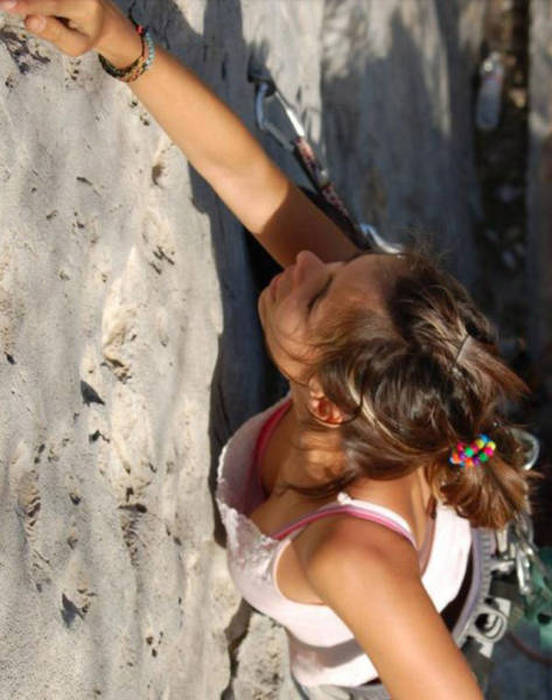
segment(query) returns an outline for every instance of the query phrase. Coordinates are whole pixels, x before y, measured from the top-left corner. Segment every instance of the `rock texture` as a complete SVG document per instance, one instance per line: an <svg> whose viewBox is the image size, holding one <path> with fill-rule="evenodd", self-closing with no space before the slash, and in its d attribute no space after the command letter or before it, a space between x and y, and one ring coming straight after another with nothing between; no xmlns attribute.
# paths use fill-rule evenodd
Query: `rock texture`
<svg viewBox="0 0 552 700"><path fill-rule="evenodd" d="M552 42L552 15L549 5L541 0L534 0L531 5L530 97L528 192L527 202L529 219L528 236L529 243L528 258L528 276L531 306L534 311L531 315L530 334L530 349L539 377L543 393L543 409L541 413L542 433L549 443L552 432L552 410L549 405L552 394L552 284L550 266L552 262L552 202L551 198L552 168L552 103L549 89L551 74Z"/></svg>
<svg viewBox="0 0 552 700"><path fill-rule="evenodd" d="M0 374L0 681L3 698L77 698L252 699L296 697L287 673L284 632L242 605L229 580L212 496L214 468L221 444L242 421L272 399L255 311L255 294L242 229L126 88L103 73L94 55L71 60L26 35L17 21L0 17L0 335L2 351ZM253 91L245 76L250 53L262 56L284 94L298 107L318 148L326 154L338 187L357 216L376 224L391 237L402 237L406 226L429 228L454 255L450 265L469 283L474 266L470 221L478 199L471 152L470 83L482 21L482 4L475 0L342 0L147 0L119 3L152 28L156 38L189 65L253 128ZM265 140L267 148L293 177L301 178L292 158Z"/></svg>
<svg viewBox="0 0 552 700"><path fill-rule="evenodd" d="M330 161L335 164L339 189L347 194L352 209L359 218L375 224L391 239L401 239L414 228L432 234L447 257L449 265L467 284L474 279L473 217L479 206L472 151L471 82L479 51L485 3L456 0L452 2L357 2L353 0L326 0L322 40L324 48L322 78L323 131Z"/></svg>

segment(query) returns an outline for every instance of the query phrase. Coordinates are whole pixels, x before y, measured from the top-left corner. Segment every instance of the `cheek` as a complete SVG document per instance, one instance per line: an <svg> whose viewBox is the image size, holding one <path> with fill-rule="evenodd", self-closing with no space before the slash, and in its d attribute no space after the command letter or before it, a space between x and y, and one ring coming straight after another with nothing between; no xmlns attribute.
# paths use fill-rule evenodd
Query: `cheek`
<svg viewBox="0 0 552 700"><path fill-rule="evenodd" d="M309 345L305 322L295 310L283 305L275 308L260 298L259 303L259 312L266 343L271 356L282 373L287 376L296 378L302 376L308 363Z"/></svg>
<svg viewBox="0 0 552 700"><path fill-rule="evenodd" d="M284 301L284 302L267 310L267 324L278 339L281 344L288 346L304 346L308 337L306 320L300 310L294 302L290 302Z"/></svg>

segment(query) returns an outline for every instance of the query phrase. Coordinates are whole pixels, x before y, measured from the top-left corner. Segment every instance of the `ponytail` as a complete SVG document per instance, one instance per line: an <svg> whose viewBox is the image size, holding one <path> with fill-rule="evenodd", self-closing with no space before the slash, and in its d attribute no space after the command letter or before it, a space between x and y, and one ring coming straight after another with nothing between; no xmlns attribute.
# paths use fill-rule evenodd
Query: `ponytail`
<svg viewBox="0 0 552 700"><path fill-rule="evenodd" d="M441 460L426 467L426 475L434 493L447 505L453 507L459 515L468 519L473 527L482 527L496 529L502 528L520 512L526 511L529 506L529 492L528 479L531 475L523 470L524 456L523 448L509 428L495 424L492 436L497 448L492 457L487 461L472 467L453 466L447 461Z"/></svg>

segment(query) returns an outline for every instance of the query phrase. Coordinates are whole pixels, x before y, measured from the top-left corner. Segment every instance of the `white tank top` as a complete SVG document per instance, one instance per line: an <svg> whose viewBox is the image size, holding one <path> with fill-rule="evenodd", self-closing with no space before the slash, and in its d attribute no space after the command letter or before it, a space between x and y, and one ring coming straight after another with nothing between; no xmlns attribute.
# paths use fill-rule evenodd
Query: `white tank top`
<svg viewBox="0 0 552 700"><path fill-rule="evenodd" d="M250 419L242 426L225 446L219 461L216 498L227 534L227 554L230 573L241 595L254 607L283 625L288 635L291 671L300 684L307 686L328 685L358 686L375 678L379 675L368 657L357 643L351 631L332 609L324 605L297 603L285 597L278 588L276 581L276 568L283 551L311 520L321 516L321 512L343 512L379 522L406 537L415 547L415 541L410 526L401 516L390 509L376 504L351 498L345 493L339 494L335 503L325 505L306 518L270 536L264 535L246 515L265 499L256 472L256 458L259 435L265 423L289 399L284 399L273 407ZM471 542L470 522L458 516L453 509L437 504L433 541L429 558L421 582L439 612L458 595L466 571Z"/></svg>

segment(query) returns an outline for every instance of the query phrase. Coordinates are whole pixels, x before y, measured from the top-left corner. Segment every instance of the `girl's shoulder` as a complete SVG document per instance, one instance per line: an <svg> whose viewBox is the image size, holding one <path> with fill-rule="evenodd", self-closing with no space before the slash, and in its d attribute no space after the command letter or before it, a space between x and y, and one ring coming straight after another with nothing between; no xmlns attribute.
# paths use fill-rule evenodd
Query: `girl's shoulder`
<svg viewBox="0 0 552 700"><path fill-rule="evenodd" d="M352 517L344 511L312 523L302 534L302 537L297 539L296 548L307 578L314 581L327 578L340 580L349 579L351 575L374 575L384 567L392 576L394 572L399 577L406 575L420 576L418 553L413 541L395 528L390 527L388 522L371 518Z"/></svg>
<svg viewBox="0 0 552 700"><path fill-rule="evenodd" d="M303 542L297 541L298 551L306 576L339 578L354 575L361 571L363 575L375 575L382 567L390 577L416 576L419 580L421 570L420 553L426 541L435 514L430 507L434 499L424 486L423 479L411 476L394 484L389 482L376 484L360 481L340 494L337 499L340 509L335 515L313 523L303 532Z"/></svg>

